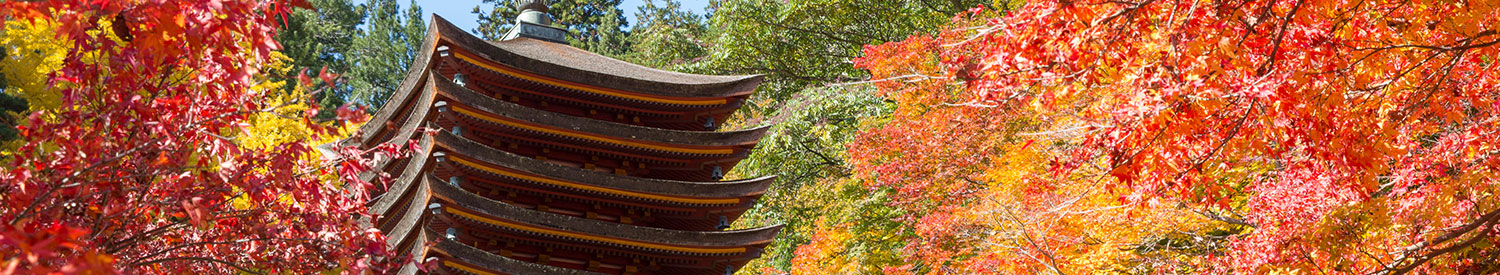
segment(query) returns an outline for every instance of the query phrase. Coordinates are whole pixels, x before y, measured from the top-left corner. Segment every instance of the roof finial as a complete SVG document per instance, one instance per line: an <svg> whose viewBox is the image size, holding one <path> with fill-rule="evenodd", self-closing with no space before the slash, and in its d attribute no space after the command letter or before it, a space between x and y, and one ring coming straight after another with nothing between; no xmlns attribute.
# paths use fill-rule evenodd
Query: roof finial
<svg viewBox="0 0 1500 275"><path fill-rule="evenodd" d="M549 1L545 0L516 0L517 8L520 12L516 18L516 22L512 30L510 30L502 40L510 40L519 37L526 37L560 43L566 43L566 31L562 29L551 26L553 22L552 18L546 13L549 11Z"/></svg>
<svg viewBox="0 0 1500 275"><path fill-rule="evenodd" d="M517 8L520 12L517 19L518 21L540 25L549 25L553 22L547 13L549 10L549 3L545 0L519 0Z"/></svg>
<svg viewBox="0 0 1500 275"><path fill-rule="evenodd" d="M536 10L542 12L549 12L549 5L548 1L544 0L519 0L517 4L518 4L517 9L521 11L532 10Z"/></svg>

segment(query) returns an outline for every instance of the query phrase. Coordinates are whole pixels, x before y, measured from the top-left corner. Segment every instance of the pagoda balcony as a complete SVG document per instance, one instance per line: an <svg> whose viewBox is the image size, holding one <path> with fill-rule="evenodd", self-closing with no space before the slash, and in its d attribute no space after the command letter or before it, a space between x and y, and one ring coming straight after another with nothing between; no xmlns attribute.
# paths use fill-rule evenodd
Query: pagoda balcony
<svg viewBox="0 0 1500 275"><path fill-rule="evenodd" d="M734 221L762 195L774 178L770 177L720 182L688 182L643 178L590 171L537 160L490 148L446 132L423 135L416 152L408 158L387 191L374 200L371 211L381 216L375 225L382 230L390 230L389 219L404 210L413 191L412 183L425 173L430 173L487 198L523 207L561 214L622 223L682 230L717 230Z"/></svg>
<svg viewBox="0 0 1500 275"><path fill-rule="evenodd" d="M544 112L487 97L448 81L436 81L428 87L436 90L437 100L432 107L439 115L430 119L438 126L495 148L544 160L554 160L584 168L644 177L696 181L717 180L740 160L745 158L769 127L722 132L680 131L653 128L608 122ZM443 79L434 75L433 80Z"/></svg>
<svg viewBox="0 0 1500 275"><path fill-rule="evenodd" d="M564 45L530 38L520 38L502 41L484 41L444 21L432 25L442 39L433 57L438 72L447 77L462 75L464 80L486 95L522 104L529 107L571 115L668 129L689 130L712 130L717 122L721 122L737 109L762 81L762 75L721 76L688 74L661 70L629 63Z"/></svg>
<svg viewBox="0 0 1500 275"><path fill-rule="evenodd" d="M495 254L519 260L576 269L597 268L599 263L624 267L635 266L638 271L653 271L657 274L722 274L724 267L741 265L759 255L760 251L780 229L780 225L743 230L703 232L670 230L592 220L531 210L487 199L453 186L434 177L426 177L432 198L427 208L429 217L428 228L449 234L451 239ZM624 269L612 271L623 273Z"/></svg>
<svg viewBox="0 0 1500 275"><path fill-rule="evenodd" d="M714 230L735 219L751 207L775 178L770 177L720 182L689 182L643 178L592 171L538 160L491 148L442 131L434 136L437 146L446 151L442 165L432 170L438 177L457 182L466 189L491 199L529 208L543 209L556 213L624 223L683 230Z"/></svg>
<svg viewBox="0 0 1500 275"><path fill-rule="evenodd" d="M483 41L434 16L413 66L384 106L344 144L369 149L381 143L414 144L410 157L376 160L372 170L358 177L378 184L371 195L371 215L357 220L387 235L386 246L413 260L397 274L729 274L756 257L780 230L780 225L722 232L762 196L774 177L727 181L718 181L754 148L768 127L734 131L715 131L760 84L762 76L715 76L678 73L643 67L556 43L558 29L534 22L503 41ZM532 15L545 12L546 5L530 0L525 6Z"/></svg>

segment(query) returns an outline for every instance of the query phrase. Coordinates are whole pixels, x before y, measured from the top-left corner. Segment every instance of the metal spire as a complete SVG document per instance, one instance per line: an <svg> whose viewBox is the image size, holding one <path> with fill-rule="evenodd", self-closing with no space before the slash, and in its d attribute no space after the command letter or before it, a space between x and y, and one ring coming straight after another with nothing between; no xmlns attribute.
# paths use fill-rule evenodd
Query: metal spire
<svg viewBox="0 0 1500 275"><path fill-rule="evenodd" d="M550 3L546 0L521 0L517 1L517 8L520 12L516 19L514 27L506 34L502 40L509 40L521 37L525 37L560 43L566 43L566 30L552 26L553 21L548 13Z"/></svg>

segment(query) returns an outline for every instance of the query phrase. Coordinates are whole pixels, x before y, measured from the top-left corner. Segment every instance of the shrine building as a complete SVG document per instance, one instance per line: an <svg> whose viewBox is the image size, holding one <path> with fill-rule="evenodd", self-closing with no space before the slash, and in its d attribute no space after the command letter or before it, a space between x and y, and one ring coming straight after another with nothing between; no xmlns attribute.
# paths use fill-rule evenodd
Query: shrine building
<svg viewBox="0 0 1500 275"><path fill-rule="evenodd" d="M500 41L485 41L435 16L409 72L387 102L351 141L367 148L383 143L419 144L408 158L379 161L373 172L361 176L374 182L380 171L394 177L387 189L373 197L368 225L387 234L389 247L416 261L400 270L400 274L732 274L752 259L778 234L781 225L728 231L729 225L754 204L773 181L773 177L724 181L724 174L746 157L768 128L720 131L719 124L739 108L763 80L760 75L728 76L687 74L644 67L568 46L566 30L551 26L545 1L522 1L517 26Z"/></svg>

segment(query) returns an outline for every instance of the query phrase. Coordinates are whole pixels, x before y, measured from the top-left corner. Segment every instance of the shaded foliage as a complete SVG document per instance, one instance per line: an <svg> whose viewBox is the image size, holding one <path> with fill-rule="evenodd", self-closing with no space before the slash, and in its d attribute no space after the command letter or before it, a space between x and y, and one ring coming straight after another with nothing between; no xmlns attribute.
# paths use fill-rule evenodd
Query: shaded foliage
<svg viewBox="0 0 1500 275"><path fill-rule="evenodd" d="M9 143L17 140L19 133L15 127L19 125L20 113L24 113L29 109L29 105L24 98L19 97L5 92L10 89L15 89L9 85L5 75L0 74L0 143ZM9 47L0 47L0 58L7 59L11 58L6 52Z"/></svg>

